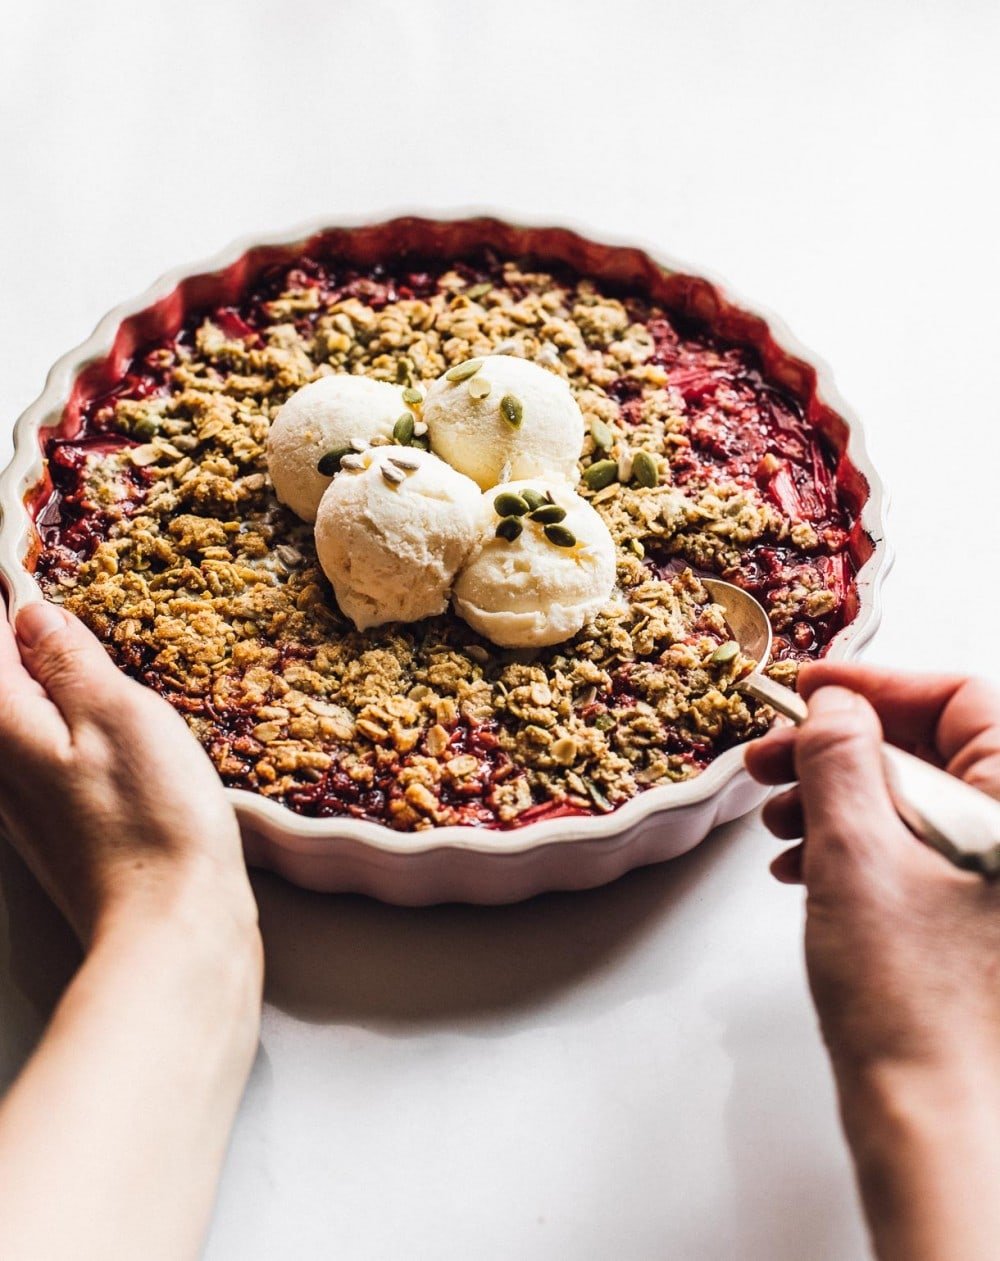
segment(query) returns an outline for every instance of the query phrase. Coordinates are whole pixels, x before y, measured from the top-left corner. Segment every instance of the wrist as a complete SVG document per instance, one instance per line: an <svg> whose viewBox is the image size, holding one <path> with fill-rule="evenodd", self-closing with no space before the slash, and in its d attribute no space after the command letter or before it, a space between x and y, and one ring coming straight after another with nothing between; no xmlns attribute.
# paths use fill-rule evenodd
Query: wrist
<svg viewBox="0 0 1000 1261"><path fill-rule="evenodd" d="M956 1254L974 1260L991 1256L1000 1221L994 1189L1000 1176L1000 1135L996 1120L1000 1092L996 1084L996 1060L968 1053L932 1064L898 1063L871 1064L855 1075L837 1074L843 1122L857 1170L858 1182L880 1258L906 1257L910 1261Z"/></svg>
<svg viewBox="0 0 1000 1261"><path fill-rule="evenodd" d="M130 879L104 899L87 942L87 954L141 955L151 966L163 967L188 980L202 994L215 996L238 1021L258 1027L263 976L263 951L255 902L244 867L222 867L216 860L198 855L182 859L171 858L157 869L151 865L144 871L142 879Z"/></svg>

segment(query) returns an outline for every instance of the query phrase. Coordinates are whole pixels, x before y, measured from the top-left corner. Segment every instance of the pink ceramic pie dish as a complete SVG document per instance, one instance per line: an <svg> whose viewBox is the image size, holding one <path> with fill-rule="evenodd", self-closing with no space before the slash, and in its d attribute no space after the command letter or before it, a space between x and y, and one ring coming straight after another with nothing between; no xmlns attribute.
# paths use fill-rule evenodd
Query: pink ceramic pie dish
<svg viewBox="0 0 1000 1261"><path fill-rule="evenodd" d="M48 483L42 444L47 436L76 433L85 403L107 392L125 374L137 350L177 333L190 312L236 302L263 271L305 256L346 258L365 267L405 252L448 261L487 247L506 257L535 256L607 283L641 292L671 313L693 321L727 343L753 349L766 379L796 399L806 423L821 435L835 458L837 492L856 522L849 553L857 578L849 612L825 653L833 659L853 658L874 634L880 618L880 587L892 559L884 537L886 493L870 463L859 424L837 393L827 367L797 342L779 320L735 298L727 286L645 247L593 239L587 230L508 222L484 212L468 212L451 217L395 216L376 221L331 225L319 221L276 235L241 240L208 261L169 272L144 293L109 312L86 341L54 364L41 395L16 422L13 459L0 478L0 571L11 612L42 595L31 568L40 545L33 512ZM322 891L355 891L407 906L458 900L487 904L517 901L544 891L588 888L609 882L632 868L678 856L696 846L713 828L753 810L767 794L744 771L742 746L726 749L692 779L644 790L610 813L558 815L508 828L441 826L407 833L362 818L309 818L272 799L241 788L226 789L240 819L248 863L277 872L298 885Z"/></svg>

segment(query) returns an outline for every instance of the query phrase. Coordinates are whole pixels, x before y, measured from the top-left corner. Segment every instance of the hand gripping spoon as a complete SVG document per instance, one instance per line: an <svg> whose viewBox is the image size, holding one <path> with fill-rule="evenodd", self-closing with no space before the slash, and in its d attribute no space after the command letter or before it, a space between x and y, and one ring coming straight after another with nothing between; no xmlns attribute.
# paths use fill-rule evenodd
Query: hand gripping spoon
<svg viewBox="0 0 1000 1261"><path fill-rule="evenodd" d="M883 765L892 800L901 819L920 838L959 867L994 877L1000 874L1000 802L938 768L885 742L882 747ZM742 653L758 661L755 671L737 685L741 691L775 709L798 725L808 717L807 705L799 695L761 673L770 657L772 634L769 618L760 603L747 592L727 582L708 578L701 580L714 601L722 607L726 622Z"/></svg>

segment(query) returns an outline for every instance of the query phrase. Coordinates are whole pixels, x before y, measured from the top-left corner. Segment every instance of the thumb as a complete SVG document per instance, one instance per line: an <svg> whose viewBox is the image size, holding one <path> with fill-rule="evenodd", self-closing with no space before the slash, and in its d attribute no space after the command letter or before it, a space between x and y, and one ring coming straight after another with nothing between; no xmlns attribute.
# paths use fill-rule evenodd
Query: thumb
<svg viewBox="0 0 1000 1261"><path fill-rule="evenodd" d="M882 768L882 733L878 718L866 699L841 687L823 687L810 698L808 719L799 728L795 745L795 764L799 781L810 865L837 851L859 859L873 855L884 856L887 845L903 842L908 836L893 807Z"/></svg>
<svg viewBox="0 0 1000 1261"><path fill-rule="evenodd" d="M16 632L21 659L26 669L39 683L70 725L98 709L109 694L115 695L124 679L98 640L80 621L58 606L37 600L25 606L16 619Z"/></svg>

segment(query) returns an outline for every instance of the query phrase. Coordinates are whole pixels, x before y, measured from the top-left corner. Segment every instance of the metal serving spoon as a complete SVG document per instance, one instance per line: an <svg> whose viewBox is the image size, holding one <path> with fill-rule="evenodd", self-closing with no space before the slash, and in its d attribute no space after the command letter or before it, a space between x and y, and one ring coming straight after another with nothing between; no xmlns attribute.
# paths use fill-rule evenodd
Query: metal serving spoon
<svg viewBox="0 0 1000 1261"><path fill-rule="evenodd" d="M1000 804L986 794L926 762L885 742L882 747L883 764L893 802L902 820L918 836L956 865L991 877L1000 875ZM761 673L771 655L772 629L766 611L751 594L727 582L708 578L701 580L714 601L723 608L726 621L742 652L759 663L753 673L738 684L740 690L775 709L798 725L807 718L807 706L799 695Z"/></svg>

